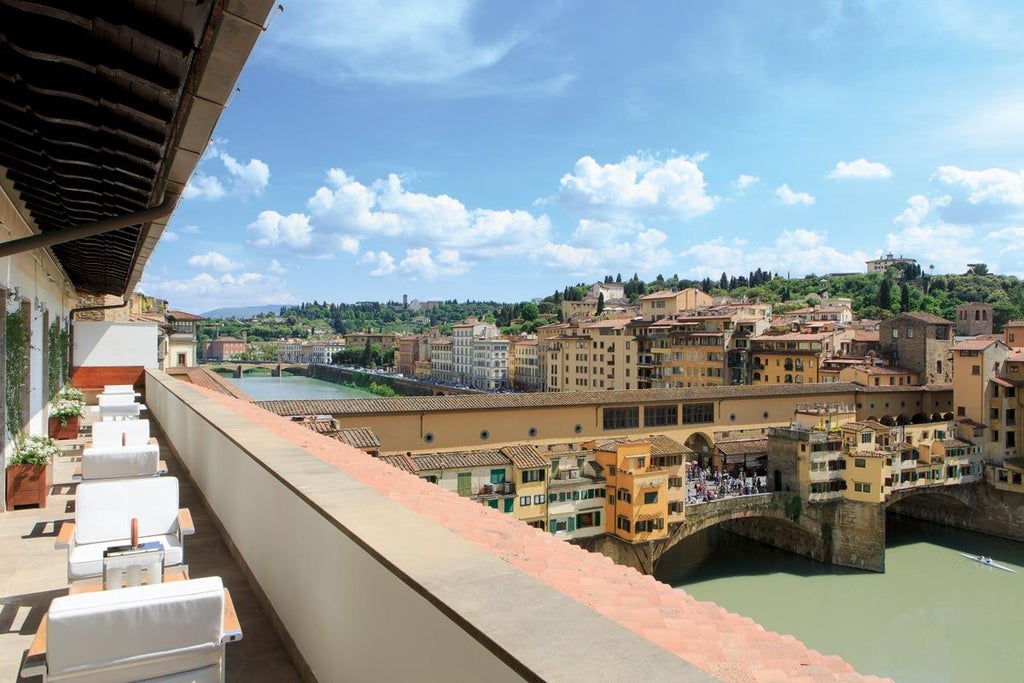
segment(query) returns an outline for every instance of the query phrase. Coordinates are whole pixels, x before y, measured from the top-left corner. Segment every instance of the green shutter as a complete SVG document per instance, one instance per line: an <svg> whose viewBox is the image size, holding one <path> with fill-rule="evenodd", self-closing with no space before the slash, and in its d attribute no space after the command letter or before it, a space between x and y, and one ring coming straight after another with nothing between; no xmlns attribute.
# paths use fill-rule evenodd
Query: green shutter
<svg viewBox="0 0 1024 683"><path fill-rule="evenodd" d="M490 475L490 480L492 484L502 484L505 480L505 469L492 469Z"/></svg>
<svg viewBox="0 0 1024 683"><path fill-rule="evenodd" d="M488 501L489 508L490 507L496 509L498 508L498 501L497 499L493 499Z"/></svg>
<svg viewBox="0 0 1024 683"><path fill-rule="evenodd" d="M555 503L557 499L557 494L553 493L549 493L548 496L548 503L551 504Z"/></svg>
<svg viewBox="0 0 1024 683"><path fill-rule="evenodd" d="M504 512L509 513L513 511L514 502L514 498L509 497L504 500Z"/></svg>
<svg viewBox="0 0 1024 683"><path fill-rule="evenodd" d="M574 521L575 523L574 517L570 517L568 520L568 531L570 532L574 531L575 527Z"/></svg>
<svg viewBox="0 0 1024 683"><path fill-rule="evenodd" d="M594 522L596 527L600 527L601 525L601 511L598 510L594 512Z"/></svg>
<svg viewBox="0 0 1024 683"><path fill-rule="evenodd" d="M457 473L457 491L459 496L467 496L471 495L472 489L472 472Z"/></svg>
<svg viewBox="0 0 1024 683"><path fill-rule="evenodd" d="M580 493L577 489L572 492L572 500L576 501L580 500Z"/></svg>

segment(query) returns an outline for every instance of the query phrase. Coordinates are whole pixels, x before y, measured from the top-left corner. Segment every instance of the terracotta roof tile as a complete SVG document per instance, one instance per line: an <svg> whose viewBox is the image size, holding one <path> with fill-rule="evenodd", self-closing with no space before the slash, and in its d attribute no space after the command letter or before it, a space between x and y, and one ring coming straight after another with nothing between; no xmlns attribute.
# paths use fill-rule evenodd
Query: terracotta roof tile
<svg viewBox="0 0 1024 683"><path fill-rule="evenodd" d="M757 438L740 439L725 441L717 441L715 447L725 455L741 455L767 453L768 449L768 437L759 437Z"/></svg>
<svg viewBox="0 0 1024 683"><path fill-rule="evenodd" d="M1000 340L996 337L988 336L980 336L962 340L954 345L954 350L982 350L986 349Z"/></svg>
<svg viewBox="0 0 1024 683"><path fill-rule="evenodd" d="M359 399L287 400L256 402L258 406L278 415L285 416L318 414L329 415L348 415L396 413L443 412L454 410L483 410L507 408L529 408L555 406L626 405L655 401L711 400L738 397L755 397L792 396L852 393L864 389L852 383L828 383L824 384L788 384L753 386L738 385L673 389L655 389L624 391L582 392L548 392L505 394L465 394L461 395Z"/></svg>
<svg viewBox="0 0 1024 683"><path fill-rule="evenodd" d="M521 469L527 469L546 468L550 464L548 459L540 455L533 445L521 445L507 446L500 449L500 452L509 459L516 468Z"/></svg>
<svg viewBox="0 0 1024 683"><path fill-rule="evenodd" d="M494 449L483 449L479 450L454 451L430 454L424 454L408 456L412 458L418 471L494 466L498 465L505 466L510 465L511 461L499 451Z"/></svg>
<svg viewBox="0 0 1024 683"><path fill-rule="evenodd" d="M379 439L373 431L369 428L349 428L338 430L335 438L342 442L357 448L379 448L381 444Z"/></svg>

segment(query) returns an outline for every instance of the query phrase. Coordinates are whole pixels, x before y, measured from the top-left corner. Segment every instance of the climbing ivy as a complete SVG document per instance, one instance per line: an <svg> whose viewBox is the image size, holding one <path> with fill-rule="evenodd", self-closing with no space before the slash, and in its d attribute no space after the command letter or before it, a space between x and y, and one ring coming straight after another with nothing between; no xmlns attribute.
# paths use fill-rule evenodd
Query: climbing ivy
<svg viewBox="0 0 1024 683"><path fill-rule="evenodd" d="M29 368L30 332L26 318L19 308L7 314L5 323L6 345L6 423L8 432L14 437L20 436L23 428L23 399L22 388L26 381Z"/></svg>
<svg viewBox="0 0 1024 683"><path fill-rule="evenodd" d="M794 496L785 502L785 515L794 522L796 522L802 512L802 500L799 496Z"/></svg>
<svg viewBox="0 0 1024 683"><path fill-rule="evenodd" d="M48 367L48 387L49 393L48 400L52 400L67 382L69 377L70 360L69 356L70 336L68 331L62 328L59 320L55 320L50 326L48 333L48 346L49 350Z"/></svg>

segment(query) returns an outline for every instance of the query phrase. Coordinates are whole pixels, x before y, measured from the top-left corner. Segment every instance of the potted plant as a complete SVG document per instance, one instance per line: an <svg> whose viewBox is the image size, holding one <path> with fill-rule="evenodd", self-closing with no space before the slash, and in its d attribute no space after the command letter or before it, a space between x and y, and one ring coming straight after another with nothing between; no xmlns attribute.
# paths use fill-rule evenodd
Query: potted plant
<svg viewBox="0 0 1024 683"><path fill-rule="evenodd" d="M47 436L30 436L18 440L6 471L6 505L9 510L18 505L36 504L45 509L48 485L47 480L48 467L53 457L59 454L60 450L55 441Z"/></svg>
<svg viewBox="0 0 1024 683"><path fill-rule="evenodd" d="M77 438L79 434L79 422L84 413L84 404L82 392L76 389L68 388L58 393L51 402L49 412L48 432L51 438L66 439Z"/></svg>

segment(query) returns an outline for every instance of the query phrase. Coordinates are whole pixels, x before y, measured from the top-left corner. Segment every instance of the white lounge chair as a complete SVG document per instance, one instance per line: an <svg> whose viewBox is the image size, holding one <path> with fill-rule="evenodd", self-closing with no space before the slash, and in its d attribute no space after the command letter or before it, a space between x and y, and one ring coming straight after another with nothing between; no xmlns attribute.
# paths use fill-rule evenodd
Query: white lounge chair
<svg viewBox="0 0 1024 683"><path fill-rule="evenodd" d="M158 542L163 549L165 567L184 563L183 536L195 533L190 513L187 509L179 509L178 480L173 477L146 477L144 478L83 482L77 488L75 503L75 523L62 523L55 547L68 549L68 582L102 575L103 551L110 547L130 544L131 519L138 519L139 543Z"/></svg>
<svg viewBox="0 0 1024 683"><path fill-rule="evenodd" d="M130 681L221 683L225 676L224 644L242 639L242 634L230 598L219 576L112 590L79 593L54 599L36 634L22 671L23 675L43 674L44 681L83 683L126 683Z"/></svg>
<svg viewBox="0 0 1024 683"><path fill-rule="evenodd" d="M146 444L139 446L118 446L102 448L86 447L83 451L81 463L75 475L83 481L156 476L167 473L166 463L159 460L159 446L155 444ZM108 424L128 424L128 422L120 422Z"/></svg>
<svg viewBox="0 0 1024 683"><path fill-rule="evenodd" d="M130 394L134 396L140 396L141 394L135 391L134 386L129 384L121 384L117 385L104 385L103 394Z"/></svg>
<svg viewBox="0 0 1024 683"><path fill-rule="evenodd" d="M149 420L139 419L140 420L95 422L92 426L92 447L101 448L106 448L124 446L142 446L150 443L150 425Z"/></svg>

